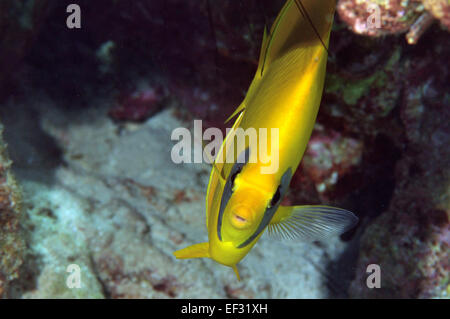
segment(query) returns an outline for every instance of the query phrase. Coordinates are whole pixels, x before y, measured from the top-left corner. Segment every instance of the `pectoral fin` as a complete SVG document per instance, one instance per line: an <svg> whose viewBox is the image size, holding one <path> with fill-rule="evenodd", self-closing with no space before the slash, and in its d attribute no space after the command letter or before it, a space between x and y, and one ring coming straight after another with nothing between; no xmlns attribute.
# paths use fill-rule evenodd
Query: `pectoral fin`
<svg viewBox="0 0 450 319"><path fill-rule="evenodd" d="M209 243L207 242L203 242L205 243L200 243L189 246L180 250L176 251L173 253L175 257L179 259L194 258L205 258L210 257L209 252Z"/></svg>
<svg viewBox="0 0 450 319"><path fill-rule="evenodd" d="M339 235L354 227L359 219L351 212L344 209L327 206L317 205L319 206L280 206L271 221L268 228L269 234L276 238L297 239L307 240L311 241L316 240L322 240L334 235Z"/></svg>

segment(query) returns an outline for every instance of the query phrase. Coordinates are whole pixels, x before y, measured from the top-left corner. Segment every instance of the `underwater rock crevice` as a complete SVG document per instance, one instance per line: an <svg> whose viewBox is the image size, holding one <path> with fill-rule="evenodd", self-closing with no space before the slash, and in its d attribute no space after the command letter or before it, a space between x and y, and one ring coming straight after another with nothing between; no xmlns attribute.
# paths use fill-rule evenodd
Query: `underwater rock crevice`
<svg viewBox="0 0 450 319"><path fill-rule="evenodd" d="M23 98L13 99L0 108L0 115L5 126L4 135L5 140L9 145L8 149L12 160L14 163L13 170L20 181L25 174L27 179L34 179L38 182L45 183L49 185L54 182L53 175L54 168L64 164L61 147L53 136L52 136L42 128L41 117L40 111ZM15 102L21 104L19 107L14 105ZM25 112L29 116L22 116Z"/></svg>

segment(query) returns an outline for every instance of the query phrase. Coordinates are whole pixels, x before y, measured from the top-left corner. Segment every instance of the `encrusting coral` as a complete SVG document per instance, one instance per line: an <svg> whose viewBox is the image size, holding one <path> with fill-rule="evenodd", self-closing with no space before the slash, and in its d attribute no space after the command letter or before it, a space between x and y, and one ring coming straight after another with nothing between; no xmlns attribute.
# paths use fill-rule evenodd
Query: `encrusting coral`
<svg viewBox="0 0 450 319"><path fill-rule="evenodd" d="M407 32L406 37L409 44L415 44L424 33L437 18L445 28L450 29L450 1L446 0L410 0L406 1L402 0L340 0L338 4L337 9L341 19L350 27L353 32L364 35L377 37L392 34L399 34Z"/></svg>
<svg viewBox="0 0 450 319"><path fill-rule="evenodd" d="M8 296L8 292L11 282L19 277L19 270L23 262L25 250L25 241L21 230L20 195L20 191L10 170L12 163L7 154L6 145L2 137L3 129L3 125L0 123L0 298Z"/></svg>

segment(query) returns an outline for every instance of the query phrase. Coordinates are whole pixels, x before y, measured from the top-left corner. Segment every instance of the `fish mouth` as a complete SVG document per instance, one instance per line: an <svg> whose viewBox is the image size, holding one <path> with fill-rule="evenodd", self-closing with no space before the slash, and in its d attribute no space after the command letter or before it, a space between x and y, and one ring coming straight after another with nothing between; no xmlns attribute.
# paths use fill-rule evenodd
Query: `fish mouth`
<svg viewBox="0 0 450 319"><path fill-rule="evenodd" d="M250 225L251 211L248 207L241 205L232 208L232 216L231 221L233 225L237 228L241 229L246 228Z"/></svg>
<svg viewBox="0 0 450 319"><path fill-rule="evenodd" d="M261 220L256 230L247 240L240 244L237 248L242 248L248 245L254 241L262 232L272 219L278 208L280 204L280 200L274 205L269 205L265 210ZM285 195L290 181L292 176L292 169L288 168L281 178L280 185L281 190L280 191L280 199Z"/></svg>

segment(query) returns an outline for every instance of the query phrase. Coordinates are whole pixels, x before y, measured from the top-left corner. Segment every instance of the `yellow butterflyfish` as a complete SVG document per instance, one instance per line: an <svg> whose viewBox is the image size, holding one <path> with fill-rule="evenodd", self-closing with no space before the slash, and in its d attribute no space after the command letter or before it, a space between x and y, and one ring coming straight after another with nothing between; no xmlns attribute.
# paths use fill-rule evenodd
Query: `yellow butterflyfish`
<svg viewBox="0 0 450 319"><path fill-rule="evenodd" d="M173 253L178 258L195 258L208 257L219 263L233 268L239 280L239 273L236 266L249 252L267 228L269 232L280 237L316 240L343 233L357 223L358 219L351 211L328 206L281 206L281 201L286 194L290 181L302 158L312 131L320 104L324 83L328 51L328 46L335 8L335 0L287 0L269 32L265 31L257 70L243 102L229 118L237 117L232 129L227 135L216 157L210 177L206 199L206 219L209 241L192 245ZM242 143L235 143L236 133L239 129L247 132L251 129L260 130L260 142L266 143L270 152L258 152L257 145L248 138ZM263 138L260 129L267 129Z"/></svg>

